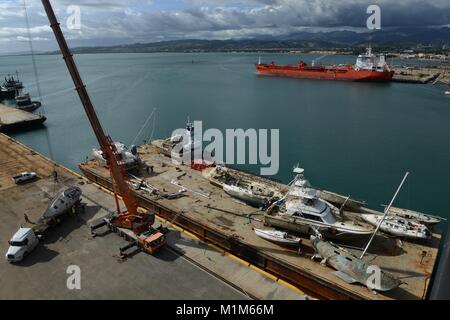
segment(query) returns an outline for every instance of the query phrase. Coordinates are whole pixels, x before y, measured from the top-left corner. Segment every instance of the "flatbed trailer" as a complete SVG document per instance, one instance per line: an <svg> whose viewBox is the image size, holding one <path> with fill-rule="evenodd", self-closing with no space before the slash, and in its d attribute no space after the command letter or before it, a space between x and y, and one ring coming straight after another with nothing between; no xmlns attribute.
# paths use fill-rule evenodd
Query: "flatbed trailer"
<svg viewBox="0 0 450 320"><path fill-rule="evenodd" d="M165 192L176 192L182 186L188 190L185 196L174 199L167 199L144 190L135 190L141 206L154 212L159 216L198 236L201 240L211 243L274 275L296 286L312 297L327 299L424 299L427 295L430 280L438 254L441 233L435 230L431 241L423 242L400 241L384 235L377 235L367 257L368 260L402 279L405 284L389 292L375 293L363 286L347 283L334 276L331 269L311 260L313 251L308 238L303 239L303 252L300 256L296 250L284 248L257 237L251 228L263 228L262 213L256 213L254 208L237 201L225 193L221 188L210 183L200 171L192 169L189 165L175 164L164 154L164 150L152 144L138 147L138 152L143 162L153 166L153 172L137 174L140 180ZM112 189L110 177L107 170L96 161L88 161L79 165L81 170L88 179L108 189ZM355 254L360 253L365 241L341 243L354 249Z"/></svg>

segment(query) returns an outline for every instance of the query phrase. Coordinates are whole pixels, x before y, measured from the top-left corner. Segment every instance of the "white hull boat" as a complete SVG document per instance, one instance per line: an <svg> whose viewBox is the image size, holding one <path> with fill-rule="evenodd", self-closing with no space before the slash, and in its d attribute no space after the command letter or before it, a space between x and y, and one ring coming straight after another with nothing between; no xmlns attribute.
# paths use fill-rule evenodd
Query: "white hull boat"
<svg viewBox="0 0 450 320"><path fill-rule="evenodd" d="M254 229L256 235L266 240L280 244L287 245L299 245L301 240L299 237L295 237L290 235L286 232L276 230L258 229Z"/></svg>
<svg viewBox="0 0 450 320"><path fill-rule="evenodd" d="M47 209L39 220L40 223L46 222L59 216L66 212L75 205L80 202L82 192L80 188L71 186L66 189L58 193L51 201Z"/></svg>
<svg viewBox="0 0 450 320"><path fill-rule="evenodd" d="M294 172L297 174L290 189L286 195L282 200L278 201L268 209L265 218L265 222L269 225L297 232L306 233L310 233L312 228L322 232L328 232L335 235L342 235L346 234L355 235L368 235L373 232L373 228L369 225L364 225L359 223L340 214L339 209L330 203L318 197L318 190L311 188L310 183L303 177L303 169L295 167Z"/></svg>
<svg viewBox="0 0 450 320"><path fill-rule="evenodd" d="M416 239L430 239L432 234L426 226L417 222L412 221L404 218L392 215L387 215L381 224L380 229L384 232L395 236ZM362 218L366 221L375 226L377 226L380 222L383 217L382 215L370 214L361 214Z"/></svg>
<svg viewBox="0 0 450 320"><path fill-rule="evenodd" d="M407 219L415 220L421 223L428 225L432 225L437 224L443 220L443 218L411 210L394 207L390 207L389 213L397 216L400 217Z"/></svg>
<svg viewBox="0 0 450 320"><path fill-rule="evenodd" d="M259 195L252 191L238 186L224 184L223 186L223 190L229 195L242 201L245 203L258 208L266 206L268 203L268 197L261 195Z"/></svg>
<svg viewBox="0 0 450 320"><path fill-rule="evenodd" d="M138 161L138 156L129 151L128 149L123 143L119 142L114 142L114 143L116 147L117 153L121 155L121 163L125 165L126 166L131 166L136 164L139 160ZM101 161L105 161L104 157L103 156L103 151L99 149L93 148L92 151L92 155L97 159Z"/></svg>

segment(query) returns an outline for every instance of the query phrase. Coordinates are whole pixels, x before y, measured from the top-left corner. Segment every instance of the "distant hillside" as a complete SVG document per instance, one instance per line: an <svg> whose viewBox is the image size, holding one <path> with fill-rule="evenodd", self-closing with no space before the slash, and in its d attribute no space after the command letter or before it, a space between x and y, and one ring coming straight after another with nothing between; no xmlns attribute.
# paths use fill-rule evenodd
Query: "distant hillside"
<svg viewBox="0 0 450 320"><path fill-rule="evenodd" d="M404 28L395 30L360 33L349 31L320 32L316 33L308 32L295 33L282 37L261 37L256 39L234 40L201 40L193 39L166 41L150 43L139 43L105 47L79 47L72 50L76 53L130 53L135 52L139 53L152 52L217 51L251 51L262 50L266 51L303 50L326 49L339 49L365 47L368 43L375 47L404 49L416 47L434 49L441 49L444 45L448 48L450 44L450 28L444 27L437 29L413 28Z"/></svg>

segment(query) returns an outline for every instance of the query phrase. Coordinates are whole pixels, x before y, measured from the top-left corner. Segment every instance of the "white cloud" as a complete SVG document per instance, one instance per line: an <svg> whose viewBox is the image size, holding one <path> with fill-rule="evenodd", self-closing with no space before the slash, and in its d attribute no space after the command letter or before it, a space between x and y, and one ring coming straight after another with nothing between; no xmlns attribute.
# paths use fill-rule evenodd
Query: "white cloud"
<svg viewBox="0 0 450 320"><path fill-rule="evenodd" d="M108 43L133 42L147 42L167 39L192 38L240 38L267 35L281 35L301 30L316 30L322 28L340 29L347 28L365 28L367 15L365 8L374 1L364 0L224 0L184 0L172 1L170 9L163 9L169 5L163 0L60 0L51 2L68 38L92 45ZM450 2L446 0L376 0L382 11L382 27L442 25L450 24ZM18 36L27 37L27 33L24 28L22 0L11 0L0 5L0 36L13 42ZM50 29L43 26L48 24L40 0L26 0L33 37L49 38ZM67 16L65 8L74 4L81 5L82 27L81 32L66 30L63 25Z"/></svg>

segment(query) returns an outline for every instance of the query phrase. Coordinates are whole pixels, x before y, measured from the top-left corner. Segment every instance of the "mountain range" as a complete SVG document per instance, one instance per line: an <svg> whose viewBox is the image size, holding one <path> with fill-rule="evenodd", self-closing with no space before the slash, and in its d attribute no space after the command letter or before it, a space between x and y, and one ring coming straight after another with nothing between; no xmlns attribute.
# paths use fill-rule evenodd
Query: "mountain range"
<svg viewBox="0 0 450 320"><path fill-rule="evenodd" d="M417 48L433 50L448 50L450 46L450 27L441 27L439 28L399 28L391 30L383 30L371 32L338 31L324 32L298 32L283 36L267 36L248 39L208 40L195 39L175 40L146 43L137 43L112 46L92 47L78 47L73 49L73 53L86 53L161 52L206 51L239 51L276 50L280 51L289 50L344 49L349 48L356 49L364 47L369 43L374 47L383 48L406 49Z"/></svg>

